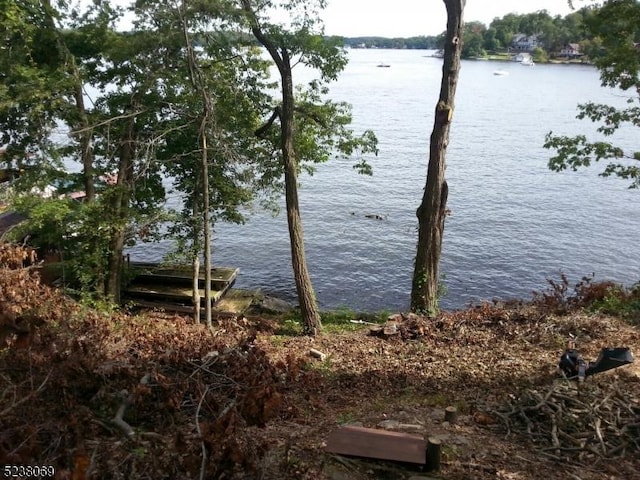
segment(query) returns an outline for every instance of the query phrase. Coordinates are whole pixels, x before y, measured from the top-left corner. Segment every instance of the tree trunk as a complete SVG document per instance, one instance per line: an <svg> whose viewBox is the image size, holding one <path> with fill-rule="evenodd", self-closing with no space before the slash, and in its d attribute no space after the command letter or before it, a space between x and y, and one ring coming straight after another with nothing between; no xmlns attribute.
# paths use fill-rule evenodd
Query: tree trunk
<svg viewBox="0 0 640 480"><path fill-rule="evenodd" d="M285 178L285 192L287 216L289 230L292 265L301 315L306 333L315 336L321 328L321 321L313 288L306 261L302 222L300 213L297 186L297 163L293 143L294 95L290 61L287 51L282 51L282 58L285 67L282 73L282 91L283 97L281 127L282 131L281 144L283 158Z"/></svg>
<svg viewBox="0 0 640 480"><path fill-rule="evenodd" d="M295 105L292 75L289 53L285 45L278 46L264 34L258 22L249 0L242 0L243 9L248 16L254 36L267 50L278 68L282 83L282 106L280 114L281 130L281 148L284 168L286 205L293 273L304 328L306 333L315 336L321 328L321 320L316 299L306 261L302 223L299 206L297 186L297 176L298 166L293 142L294 134L294 115Z"/></svg>
<svg viewBox="0 0 640 480"><path fill-rule="evenodd" d="M204 86L201 85L206 114L202 121L202 172L203 194L203 212L204 256L205 278L205 319L207 327L212 328L212 309L211 286L211 236L210 205L209 176L207 142L207 131L206 127L211 105L210 100Z"/></svg>
<svg viewBox="0 0 640 480"><path fill-rule="evenodd" d="M79 135L80 137L81 155L83 167L83 174L85 193L85 201L92 202L95 198L95 188L93 163L92 134L90 128L89 122L84 103L82 84L75 62L73 66L74 70L76 83L74 95L77 109L80 120L79 124L81 131Z"/></svg>
<svg viewBox="0 0 640 480"><path fill-rule="evenodd" d="M211 268L211 237L210 204L208 144L207 138L214 119L214 107L202 75L189 33L186 15L187 9L186 0L182 1L182 9L180 13L187 55L188 72L192 85L201 98L203 111L199 129L201 148L201 159L202 213L203 242L205 277L204 299L205 303L205 319L207 327L212 328ZM195 303L199 295L197 282L199 278L194 271L194 309L200 309L200 302ZM195 228L194 233L194 240L198 237L199 233ZM197 205L197 198L194 198L194 205ZM199 255L197 248L195 254Z"/></svg>
<svg viewBox="0 0 640 480"><path fill-rule="evenodd" d="M113 204L113 224L106 290L106 296L116 303L120 303L121 279L127 223L127 214L131 192L133 175L135 115L131 115L122 141L119 166L116 187L116 193Z"/></svg>
<svg viewBox="0 0 640 480"><path fill-rule="evenodd" d="M430 141L430 150L426 185L421 203L417 211L419 226L417 250L411 296L411 310L434 316L438 310L439 268L445 219L447 212L446 205L448 193L448 188L445 178L445 159L449 138L450 124L454 108L454 101L460 67L460 56L462 44L463 12L467 0L444 0L448 18L444 52L443 71L439 100L436 106L434 125Z"/></svg>
<svg viewBox="0 0 640 480"><path fill-rule="evenodd" d="M193 242L193 272L192 283L193 291L192 295L193 311L193 315L194 323L199 324L201 320L201 309L200 304L201 300L199 290L200 253L199 230L198 226L199 222L198 202L195 200L193 208L193 218L194 224L193 235L194 233ZM197 189L193 194L197 196Z"/></svg>

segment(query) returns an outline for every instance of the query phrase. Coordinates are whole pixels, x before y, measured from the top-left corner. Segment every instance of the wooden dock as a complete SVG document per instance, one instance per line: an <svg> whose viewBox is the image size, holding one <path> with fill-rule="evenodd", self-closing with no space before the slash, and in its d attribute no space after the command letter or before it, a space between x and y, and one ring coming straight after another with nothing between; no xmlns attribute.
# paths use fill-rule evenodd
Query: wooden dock
<svg viewBox="0 0 640 480"><path fill-rule="evenodd" d="M131 279L123 289L123 296L127 302L146 308L161 308L166 310L186 313L192 310L193 285L192 268L187 265L166 265L142 262L126 262L125 267L126 273ZM235 282L240 269L235 268L211 267L211 295L214 305L220 302ZM204 308L205 277L205 271L201 268L199 278L199 292L201 300L201 307Z"/></svg>

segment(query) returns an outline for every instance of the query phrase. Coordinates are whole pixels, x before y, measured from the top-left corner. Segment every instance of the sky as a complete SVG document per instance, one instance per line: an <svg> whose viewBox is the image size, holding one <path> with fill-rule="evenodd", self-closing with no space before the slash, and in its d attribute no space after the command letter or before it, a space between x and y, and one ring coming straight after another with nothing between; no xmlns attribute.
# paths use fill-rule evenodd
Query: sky
<svg viewBox="0 0 640 480"><path fill-rule="evenodd" d="M321 15L325 23L325 33L329 35L339 35L348 37L369 36L396 37L407 37L427 35L438 35L446 29L446 9L443 0L328 0L328 6ZM479 21L487 25L496 17L502 17L509 13L527 14L546 9L551 16L559 15L564 16L571 12L566 0L467 0L464 15L464 22ZM590 2L578 0L574 2L576 7Z"/></svg>

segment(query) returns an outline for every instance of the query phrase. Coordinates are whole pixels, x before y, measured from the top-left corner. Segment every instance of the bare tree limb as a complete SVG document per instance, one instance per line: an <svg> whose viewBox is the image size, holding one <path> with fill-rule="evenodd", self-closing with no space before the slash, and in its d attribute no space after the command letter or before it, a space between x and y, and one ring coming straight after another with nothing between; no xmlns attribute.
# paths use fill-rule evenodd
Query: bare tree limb
<svg viewBox="0 0 640 480"><path fill-rule="evenodd" d="M134 436L135 432L131 426L125 421L124 421L123 417L127 407L131 404L131 396L126 389L120 392L121 397L123 398L115 416L111 421L115 425L128 437L130 438Z"/></svg>
<svg viewBox="0 0 640 480"><path fill-rule="evenodd" d="M51 369L44 380L38 387L37 389L21 399L16 402L14 402L8 407L1 411L0 412L0 417L4 416L16 407L26 402L31 399L43 390L53 370Z"/></svg>
<svg viewBox="0 0 640 480"><path fill-rule="evenodd" d="M198 436L201 440L202 458L200 474L199 479L204 480L206 472L207 454L206 446L202 438L202 434L201 429L199 423L199 417L201 408L205 398L209 390L209 386L207 386L204 393L201 397L196 410L195 417L195 424Z"/></svg>

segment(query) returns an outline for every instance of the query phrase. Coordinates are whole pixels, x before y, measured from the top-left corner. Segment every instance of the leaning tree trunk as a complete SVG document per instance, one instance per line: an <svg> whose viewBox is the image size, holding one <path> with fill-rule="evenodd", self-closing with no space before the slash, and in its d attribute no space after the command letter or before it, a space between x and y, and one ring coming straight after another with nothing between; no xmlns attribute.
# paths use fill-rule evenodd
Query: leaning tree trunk
<svg viewBox="0 0 640 480"><path fill-rule="evenodd" d="M306 333L316 335L321 327L321 321L313 288L306 261L302 223L299 206L297 186L297 163L293 143L293 135L294 101L292 76L289 56L286 51L282 51L282 58L284 66L282 74L282 90L283 98L281 123L282 135L281 141L285 175L285 190L287 217L289 229L292 265L301 314Z"/></svg>
<svg viewBox="0 0 640 480"><path fill-rule="evenodd" d="M269 124L279 115L281 126L281 148L285 179L285 195L293 274L304 328L306 333L315 336L321 328L321 319L306 261L302 223L299 206L297 186L297 178L298 166L293 142L294 134L294 115L295 105L291 63L288 50L284 48L280 48L263 32L256 17L249 0L242 0L243 8L250 21L252 31L257 40L266 48L278 68L282 83L282 106L280 111L276 111Z"/></svg>
<svg viewBox="0 0 640 480"><path fill-rule="evenodd" d="M438 310L439 269L445 220L447 213L446 206L448 191L445 175L445 159L449 138L450 125L454 109L454 101L460 67L460 56L462 44L463 12L467 0L443 0L446 6L448 19L444 51L443 72L439 100L435 109L435 120L430 142L430 150L426 185L421 203L416 213L419 221L418 241L411 295L411 311L435 315Z"/></svg>

